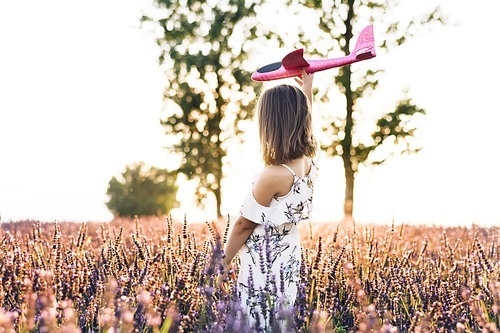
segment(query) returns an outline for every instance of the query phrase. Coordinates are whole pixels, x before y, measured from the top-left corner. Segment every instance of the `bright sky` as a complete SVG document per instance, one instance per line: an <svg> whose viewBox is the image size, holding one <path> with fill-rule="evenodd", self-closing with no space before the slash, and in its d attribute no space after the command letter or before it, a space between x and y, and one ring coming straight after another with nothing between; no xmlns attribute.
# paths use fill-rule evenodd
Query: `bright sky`
<svg viewBox="0 0 500 333"><path fill-rule="evenodd" d="M84 2L71 0L23 1L8 0L0 2L0 214L2 221L33 219L45 221L108 221L113 217L105 205L107 184L111 177L121 173L125 165L142 160L151 166L167 167L171 158L163 147L166 143L161 125L163 77L157 63L158 50L150 34L139 29L138 21L147 0L89 0ZM371 169L363 169L357 177L355 218L362 222L389 223L393 218L398 223L430 223L450 225L499 225L500 163L498 156L500 112L497 102L500 67L493 40L498 29L495 25L500 5L492 0L472 5L466 1L438 0L451 19L461 22L459 26L442 28L413 40L399 49L363 63L387 69L379 89L365 108L375 115L385 107L390 109L404 87L408 87L415 102L428 112L419 125L419 136L424 149L419 155L395 158L385 165ZM261 165L254 128L247 133L248 145L230 148L231 163L224 184L223 213L235 215L245 194L242 184L248 184ZM342 216L344 183L341 162L322 155L319 161L320 175L315 194L315 220L338 221ZM208 215L193 212L191 196L194 184L183 184L179 193L183 205L174 213L181 217L185 212L190 220L213 218L213 207L205 211ZM317 74L318 79L329 75L327 71Z"/></svg>

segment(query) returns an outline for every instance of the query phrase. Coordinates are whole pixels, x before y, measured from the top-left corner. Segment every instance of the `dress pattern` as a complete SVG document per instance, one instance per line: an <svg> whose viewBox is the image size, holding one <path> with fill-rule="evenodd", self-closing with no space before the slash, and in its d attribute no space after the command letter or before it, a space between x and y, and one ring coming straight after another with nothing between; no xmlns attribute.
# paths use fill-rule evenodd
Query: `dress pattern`
<svg viewBox="0 0 500 333"><path fill-rule="evenodd" d="M289 166L282 165L292 173L294 178L292 187L286 195L274 198L268 207L260 205L255 199L251 190L245 199L240 211L240 215L258 224L250 236L240 250L240 271L238 277L238 285L243 308L246 312L251 325L262 331L269 331L271 324L277 320L273 317L280 307L292 306L296 298L297 292L297 286L300 276L301 251L298 230L299 223L308 219L312 210L313 188L317 173L317 168L313 162L309 173L304 177L298 177Z"/></svg>

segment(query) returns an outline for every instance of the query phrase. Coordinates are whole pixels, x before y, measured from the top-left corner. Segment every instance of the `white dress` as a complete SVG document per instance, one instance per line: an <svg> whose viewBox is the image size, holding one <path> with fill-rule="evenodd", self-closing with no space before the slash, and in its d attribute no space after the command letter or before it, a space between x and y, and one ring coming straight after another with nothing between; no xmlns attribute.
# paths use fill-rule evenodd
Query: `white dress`
<svg viewBox="0 0 500 333"><path fill-rule="evenodd" d="M302 221L308 219L312 209L313 185L318 170L313 162L309 173L304 177L297 176L292 169L285 165L281 165L290 171L294 178L293 184L288 194L280 197L274 197L268 207L260 205L255 199L251 189L245 199L241 208L240 215L253 222L258 224L250 236L240 250L240 271L238 277L238 285L243 309L246 313L252 326L260 326L264 331L268 331L275 320L280 308L293 306L297 293L297 285L300 279L301 252L298 225Z"/></svg>

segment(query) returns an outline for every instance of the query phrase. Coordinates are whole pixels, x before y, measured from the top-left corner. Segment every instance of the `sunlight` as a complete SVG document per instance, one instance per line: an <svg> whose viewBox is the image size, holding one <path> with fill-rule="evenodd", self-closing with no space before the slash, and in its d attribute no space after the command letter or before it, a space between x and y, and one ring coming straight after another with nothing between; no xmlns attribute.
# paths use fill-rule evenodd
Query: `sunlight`
<svg viewBox="0 0 500 333"><path fill-rule="evenodd" d="M0 66L0 157L0 215L3 221L25 219L86 221L105 221L112 218L104 203L107 182L126 165L139 161L165 168L174 168L181 162L179 157L169 154L165 148L183 135L168 139L158 121L177 108L163 101L165 78L157 63L158 50L154 40L154 31L140 31L138 20L147 1L120 2L115 0L104 3L93 0L79 5L54 0L42 3L34 1L1 3L0 8L0 30L10 32L0 36L3 51ZM415 124L423 151L411 157L397 157L380 167L360 170L355 191L355 218L361 221L387 223L394 219L403 223L469 224L474 223L491 225L500 223L496 199L500 187L499 162L493 153L500 139L497 128L500 118L495 101L496 86L492 84L500 75L500 67L494 58L477 59L475 48L463 48L464 42L485 45L489 44L498 4L490 4L490 9L482 12L465 4L442 0L443 10L460 23L416 38L398 49L373 59L373 66L387 70L371 99L356 106L364 111L358 129L368 134L372 129L370 124L384 111L393 108L394 100L403 96L402 88L408 88L412 98L428 112ZM223 168L227 176L223 181L223 214L237 215L244 196L261 165L255 122L249 121L240 125L246 131L244 144L228 147L228 164ZM314 219L321 221L341 221L344 184L342 162L321 154L318 163L320 174L315 195ZM194 221L214 218L213 198L207 196L207 209L198 209L193 198L195 184L180 180L179 199L182 205L172 213L177 216L192 215ZM340 115L346 103L333 88L327 106L315 108L315 131L322 137L322 117ZM279 59L289 50L274 48L252 50L253 67ZM315 80L320 90L332 79L329 73L317 73ZM291 18L285 15L281 21L269 18L277 28ZM215 112L213 103L208 101L202 108ZM416 2L405 10L422 10ZM479 63L481 71L470 68L471 63ZM243 102L250 103L257 96L247 96ZM282 82L264 83L268 87ZM295 45L292 39L286 45Z"/></svg>

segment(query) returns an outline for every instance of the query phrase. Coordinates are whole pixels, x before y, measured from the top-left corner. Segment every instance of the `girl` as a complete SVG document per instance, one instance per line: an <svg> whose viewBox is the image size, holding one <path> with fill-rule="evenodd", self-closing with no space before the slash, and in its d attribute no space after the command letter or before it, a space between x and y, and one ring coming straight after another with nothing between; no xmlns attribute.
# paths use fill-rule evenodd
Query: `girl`
<svg viewBox="0 0 500 333"><path fill-rule="evenodd" d="M249 193L242 205L239 217L234 224L225 249L225 258L223 264L227 272L234 257L240 250L240 270L238 278L238 289L241 295L242 307L247 314L251 325L259 329L268 330L275 320L272 305L281 306L292 306L296 298L301 256L301 250L299 242L298 224L309 217L312 207L313 184L316 174L316 168L312 160L316 150L316 143L313 135L311 109L313 76L302 71L302 79L295 79L301 88L288 85L282 85L271 88L264 92L260 98L257 106L260 140L262 156L266 166L257 176Z"/></svg>

